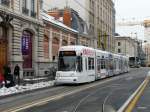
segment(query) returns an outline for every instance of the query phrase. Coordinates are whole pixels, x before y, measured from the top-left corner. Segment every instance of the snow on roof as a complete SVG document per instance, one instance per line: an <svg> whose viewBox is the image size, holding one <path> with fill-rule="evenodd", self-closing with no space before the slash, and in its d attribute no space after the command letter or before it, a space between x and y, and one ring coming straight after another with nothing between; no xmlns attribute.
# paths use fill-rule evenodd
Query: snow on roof
<svg viewBox="0 0 150 112"><path fill-rule="evenodd" d="M50 22L54 24L64 28L73 32L77 33L79 32L69 27L58 21L54 19L55 18L43 12L42 14L42 18L45 20Z"/></svg>

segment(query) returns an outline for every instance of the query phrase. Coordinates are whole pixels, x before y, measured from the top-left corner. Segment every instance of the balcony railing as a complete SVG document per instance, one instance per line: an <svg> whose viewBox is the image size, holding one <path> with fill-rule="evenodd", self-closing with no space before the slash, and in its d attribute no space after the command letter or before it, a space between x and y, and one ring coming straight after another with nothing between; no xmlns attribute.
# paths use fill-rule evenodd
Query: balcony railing
<svg viewBox="0 0 150 112"><path fill-rule="evenodd" d="M22 7L22 13L26 15L29 15L29 9L28 9L24 7Z"/></svg>
<svg viewBox="0 0 150 112"><path fill-rule="evenodd" d="M36 18L36 12L32 11L31 12L31 17Z"/></svg>
<svg viewBox="0 0 150 112"><path fill-rule="evenodd" d="M10 0L0 0L0 4L6 6L10 6Z"/></svg>

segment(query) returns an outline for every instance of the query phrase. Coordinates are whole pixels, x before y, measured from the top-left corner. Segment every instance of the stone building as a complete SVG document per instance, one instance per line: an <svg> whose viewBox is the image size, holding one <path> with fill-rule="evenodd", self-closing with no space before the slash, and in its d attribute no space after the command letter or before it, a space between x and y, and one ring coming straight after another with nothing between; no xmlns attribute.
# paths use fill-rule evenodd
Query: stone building
<svg viewBox="0 0 150 112"><path fill-rule="evenodd" d="M44 0L44 4L47 4L45 8L45 9L56 8L62 9L67 6L68 7L72 8L74 10L79 13L79 15L86 23L88 27L88 33L90 37L90 46L101 49L109 51L114 51L114 42L115 24L115 11L114 4L112 0L60 0ZM48 7L49 6L51 7Z"/></svg>
<svg viewBox="0 0 150 112"><path fill-rule="evenodd" d="M145 63L147 64L145 65L150 67L150 43L148 42L146 43L144 43L143 48L145 55L146 59Z"/></svg>
<svg viewBox="0 0 150 112"><path fill-rule="evenodd" d="M62 23L54 19L54 17L47 15L49 14L43 13L42 14L42 15L44 23L44 36L43 40L44 56L45 62L42 64L41 64L40 68L43 75L45 70L46 71L53 66L55 66L56 63L58 58L58 51L61 46L71 45L75 45L77 43L77 39L78 33L77 31L72 29L68 27Z"/></svg>
<svg viewBox="0 0 150 112"><path fill-rule="evenodd" d="M144 36L146 41L150 42L150 20L144 20Z"/></svg>
<svg viewBox="0 0 150 112"><path fill-rule="evenodd" d="M95 3L94 7L96 8L94 12L95 13L94 17L95 21L95 32L96 32L95 34L97 38L96 41L97 39L97 47L101 49L108 50L106 51L114 52L115 48L114 38L115 32L115 13L116 13L115 11L114 4L112 0L92 0L96 2Z"/></svg>
<svg viewBox="0 0 150 112"><path fill-rule="evenodd" d="M90 46L90 42L89 40L90 38L88 34L88 30L86 22L77 14L79 13L74 10L68 7L67 7L63 9L58 9L56 8L48 11L48 14L52 16L57 20L61 22L67 26L77 31L78 31L79 34L77 40L77 44L79 45Z"/></svg>
<svg viewBox="0 0 150 112"><path fill-rule="evenodd" d="M130 37L120 36L116 36L115 39L115 53L118 53L129 56L130 57L138 57L138 41L134 39L133 39Z"/></svg>
<svg viewBox="0 0 150 112"><path fill-rule="evenodd" d="M4 71L3 70L3 66L7 64L10 64L12 71L17 63L21 68L21 76L38 75L39 75L39 70L38 72L39 64L44 62L45 61L44 56L42 44L43 44L43 38L44 28L40 12L41 10L41 4L40 0L0 0L0 58L0 72Z"/></svg>

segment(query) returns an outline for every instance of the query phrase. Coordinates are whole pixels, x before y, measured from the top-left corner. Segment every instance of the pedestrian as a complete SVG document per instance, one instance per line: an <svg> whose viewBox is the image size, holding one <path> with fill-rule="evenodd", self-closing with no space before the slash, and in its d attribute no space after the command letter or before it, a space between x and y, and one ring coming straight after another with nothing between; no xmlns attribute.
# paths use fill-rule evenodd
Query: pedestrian
<svg viewBox="0 0 150 112"><path fill-rule="evenodd" d="M17 64L14 69L14 73L15 81L18 80L17 83L18 81L18 85L20 85L20 68L18 64Z"/></svg>
<svg viewBox="0 0 150 112"><path fill-rule="evenodd" d="M7 69L7 65L4 65L3 69L4 73L4 77L5 87L7 85L8 73Z"/></svg>
<svg viewBox="0 0 150 112"><path fill-rule="evenodd" d="M8 87L10 86L8 84L7 81L10 81L11 84L13 81L13 77L11 77L11 70L9 66L7 65L6 65L3 67L4 71L4 78L5 86Z"/></svg>
<svg viewBox="0 0 150 112"><path fill-rule="evenodd" d="M0 73L0 88L3 87L4 77L2 73Z"/></svg>

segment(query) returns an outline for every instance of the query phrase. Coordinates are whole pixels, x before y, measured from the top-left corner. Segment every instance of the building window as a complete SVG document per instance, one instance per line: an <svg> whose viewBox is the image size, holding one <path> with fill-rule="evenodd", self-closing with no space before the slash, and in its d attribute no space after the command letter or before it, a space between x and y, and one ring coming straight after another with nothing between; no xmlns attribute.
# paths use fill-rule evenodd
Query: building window
<svg viewBox="0 0 150 112"><path fill-rule="evenodd" d="M43 0L40 0L40 9L43 9Z"/></svg>
<svg viewBox="0 0 150 112"><path fill-rule="evenodd" d="M27 0L22 0L22 7L27 8Z"/></svg>
<svg viewBox="0 0 150 112"><path fill-rule="evenodd" d="M58 38L57 37L53 37L52 44L52 54L53 58L52 56L54 62L55 60L56 62L57 58L59 49L59 44L60 42Z"/></svg>
<svg viewBox="0 0 150 112"><path fill-rule="evenodd" d="M10 6L10 0L0 0L0 3L5 6Z"/></svg>
<svg viewBox="0 0 150 112"><path fill-rule="evenodd" d="M31 0L31 11L33 11L34 13L35 9L35 0Z"/></svg>
<svg viewBox="0 0 150 112"><path fill-rule="evenodd" d="M75 45L75 42L70 42L70 45Z"/></svg>
<svg viewBox="0 0 150 112"><path fill-rule="evenodd" d="M121 49L118 49L118 53L121 53Z"/></svg>
<svg viewBox="0 0 150 112"><path fill-rule="evenodd" d="M62 41L62 46L67 46L68 44L69 43L65 40Z"/></svg>
<svg viewBox="0 0 150 112"><path fill-rule="evenodd" d="M35 8L35 0L31 0L31 17L36 17Z"/></svg>
<svg viewBox="0 0 150 112"><path fill-rule="evenodd" d="M45 58L49 58L49 38L46 36L44 36L44 56Z"/></svg>
<svg viewBox="0 0 150 112"><path fill-rule="evenodd" d="M22 0L22 13L28 15L29 13L29 9L27 9L27 0Z"/></svg>
<svg viewBox="0 0 150 112"><path fill-rule="evenodd" d="M121 46L121 42L118 42L118 46Z"/></svg>

